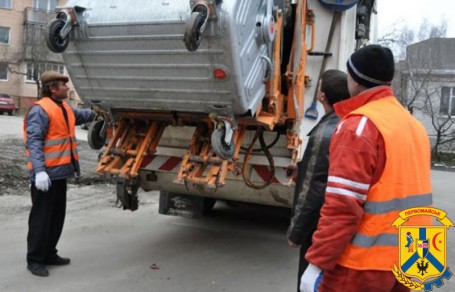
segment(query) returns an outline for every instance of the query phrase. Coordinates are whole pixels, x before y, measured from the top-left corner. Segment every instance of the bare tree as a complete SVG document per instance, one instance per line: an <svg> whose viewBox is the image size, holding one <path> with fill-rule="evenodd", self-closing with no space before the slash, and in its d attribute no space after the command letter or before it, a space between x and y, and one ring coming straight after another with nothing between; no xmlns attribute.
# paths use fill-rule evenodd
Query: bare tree
<svg viewBox="0 0 455 292"><path fill-rule="evenodd" d="M405 25L400 29L397 28L397 25L394 25L392 30L386 32L381 36L379 37L377 43L390 48L394 53L395 59L400 60L404 59L406 55L406 47L410 44L414 42L415 36L415 32L406 25Z"/></svg>
<svg viewBox="0 0 455 292"><path fill-rule="evenodd" d="M381 36L378 39L378 43L392 49L397 60L403 60L406 56L406 47L414 43L422 41L431 38L444 38L447 34L447 19L442 18L439 24L430 23L428 19L424 18L421 23L418 30L410 28L407 24L394 23L391 30L387 31Z"/></svg>
<svg viewBox="0 0 455 292"><path fill-rule="evenodd" d="M439 24L431 24L428 19L424 18L419 28L419 30L417 36L417 41L420 41L431 38L439 38L446 37L447 31L447 20L443 18Z"/></svg>
<svg viewBox="0 0 455 292"><path fill-rule="evenodd" d="M44 36L45 30L45 24L27 23L24 26L23 47L21 51L6 50L2 52L2 59L8 60L8 69L11 74L15 74L23 76L28 80L34 80L37 91L36 95L39 100L41 92L40 75L47 69L49 60L53 61L57 61L51 52L46 45ZM21 65L25 63L25 67Z"/></svg>
<svg viewBox="0 0 455 292"><path fill-rule="evenodd" d="M15 67L18 67L22 59L22 51L20 51L17 47L1 46L0 47L0 59L3 64L3 62L7 63L8 67L7 68L10 73L16 73L21 71Z"/></svg>
<svg viewBox="0 0 455 292"><path fill-rule="evenodd" d="M433 160L440 162L441 160L441 147L448 146L445 148L450 148L452 143L455 142L455 132L453 126L455 123L455 118L450 113L450 109L448 115L442 115L439 110L441 98L440 91L435 89L430 89L427 85L423 88L425 100L422 108L422 112L426 114L431 120L431 124L434 130L435 134L435 138L433 143L432 152Z"/></svg>
<svg viewBox="0 0 455 292"><path fill-rule="evenodd" d="M38 100L41 96L41 85L39 81L41 75L46 69L46 63L49 58L48 56L50 52L46 45L44 36L45 30L45 26L42 24L32 24L26 24L25 31L24 46L25 52L24 61L27 62L27 68L25 74L28 78L32 78L35 82L37 90L37 94Z"/></svg>
<svg viewBox="0 0 455 292"><path fill-rule="evenodd" d="M440 69L444 60L440 50L437 49L440 44L441 40L429 40L423 43L409 47L406 60L401 62L401 84L398 85L400 100L408 109L429 127L429 134L432 139L432 156L434 161L441 161L441 153L449 151L455 142L455 133L454 129L455 119L455 113L450 108L446 109L441 109L442 91L446 83L444 78L444 71Z"/></svg>
<svg viewBox="0 0 455 292"><path fill-rule="evenodd" d="M428 92L426 88L431 81L432 73L432 67L430 61L426 58L421 58L417 55L409 55L402 63L402 73L404 76L403 81L407 84L401 84L399 87L399 94L401 103L412 113L415 108L421 109L423 107L416 104L417 99L423 95Z"/></svg>

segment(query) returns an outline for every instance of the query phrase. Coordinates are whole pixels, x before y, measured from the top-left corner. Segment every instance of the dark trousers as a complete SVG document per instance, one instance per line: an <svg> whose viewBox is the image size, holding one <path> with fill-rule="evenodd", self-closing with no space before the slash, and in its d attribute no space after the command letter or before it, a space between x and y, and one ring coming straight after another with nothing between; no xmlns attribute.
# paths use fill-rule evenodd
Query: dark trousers
<svg viewBox="0 0 455 292"><path fill-rule="evenodd" d="M300 251L299 262L298 275L297 288L297 292L300 292L300 288L301 278L304 272L308 266L309 264L307 260L305 258L306 253L310 247L311 245L311 239L309 242L305 242L301 244Z"/></svg>
<svg viewBox="0 0 455 292"><path fill-rule="evenodd" d="M46 260L56 255L57 251L56 247L62 232L65 218L66 208L66 203L67 183L65 179L51 181L51 186L47 192L43 192L36 189L34 181L32 182L31 191L32 206L29 217L29 229L27 239L28 246L27 255L27 264L37 263L44 264Z"/></svg>

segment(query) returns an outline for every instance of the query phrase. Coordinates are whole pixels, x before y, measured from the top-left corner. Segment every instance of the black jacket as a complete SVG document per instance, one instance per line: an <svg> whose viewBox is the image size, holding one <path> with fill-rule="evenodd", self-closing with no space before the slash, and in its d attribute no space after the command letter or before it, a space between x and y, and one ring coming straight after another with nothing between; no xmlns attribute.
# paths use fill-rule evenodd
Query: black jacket
<svg viewBox="0 0 455 292"><path fill-rule="evenodd" d="M298 163L298 173L294 195L294 201L293 216L287 234L288 239L297 244L302 245L310 246L312 235L316 230L320 215L320 211L324 202L329 166L329 151L330 141L335 128L340 119L333 111L323 116L317 125L308 134L309 140L303 156L302 161Z"/></svg>

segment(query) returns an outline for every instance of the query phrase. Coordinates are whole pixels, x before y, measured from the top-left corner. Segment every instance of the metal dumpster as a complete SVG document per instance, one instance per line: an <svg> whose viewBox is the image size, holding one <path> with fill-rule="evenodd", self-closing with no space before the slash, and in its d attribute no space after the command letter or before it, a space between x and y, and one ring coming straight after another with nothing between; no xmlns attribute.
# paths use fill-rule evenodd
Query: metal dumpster
<svg viewBox="0 0 455 292"><path fill-rule="evenodd" d="M236 115L254 115L265 94L265 86L264 81L271 72L271 46L275 32L274 20L272 16L273 0L254 1L246 0L200 1L208 3L209 13L200 44L196 50L190 51L184 41L189 26L196 26L199 19L194 19L198 1L180 0L113 0L109 1L89 0L69 0L66 6L79 8L76 23L71 29L68 46L62 54L77 91L86 103L99 103L103 108L148 111L168 111L206 113L214 113L231 116Z"/></svg>

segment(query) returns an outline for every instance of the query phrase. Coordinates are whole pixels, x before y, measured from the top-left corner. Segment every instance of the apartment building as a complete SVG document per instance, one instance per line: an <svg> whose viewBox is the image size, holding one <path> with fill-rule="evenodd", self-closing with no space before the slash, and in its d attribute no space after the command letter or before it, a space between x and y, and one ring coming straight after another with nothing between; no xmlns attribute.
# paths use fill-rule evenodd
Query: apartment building
<svg viewBox="0 0 455 292"><path fill-rule="evenodd" d="M433 147L437 142L440 146L438 151L455 153L455 38L432 38L408 46L406 52L406 59L397 64L395 77L393 85L398 98L402 100L404 104L408 105L413 114L426 128Z"/></svg>
<svg viewBox="0 0 455 292"><path fill-rule="evenodd" d="M46 24L55 17L55 8L66 4L67 0L0 0L0 93L5 93L10 95L15 99L17 108L26 109L37 99L38 94L37 85L35 80L43 71L52 69L62 73L67 74L61 55L53 53L48 49L45 43L44 36ZM70 82L70 103L77 105L79 100L72 84Z"/></svg>

